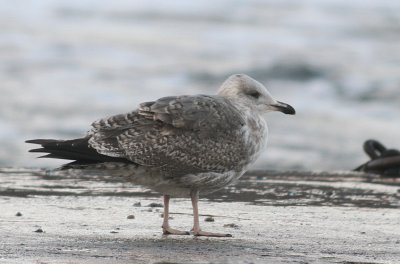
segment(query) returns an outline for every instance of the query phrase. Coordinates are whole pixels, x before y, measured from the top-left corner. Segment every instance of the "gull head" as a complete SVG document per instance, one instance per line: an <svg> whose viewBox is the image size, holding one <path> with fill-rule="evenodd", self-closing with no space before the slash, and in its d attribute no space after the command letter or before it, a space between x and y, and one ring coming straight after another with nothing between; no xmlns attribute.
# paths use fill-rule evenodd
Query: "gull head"
<svg viewBox="0 0 400 264"><path fill-rule="evenodd" d="M233 74L223 83L218 92L218 95L229 98L230 99L248 107L253 111L259 112L261 114L272 111L278 111L282 112L286 114L295 115L295 110L291 105L275 100L263 84L245 74Z"/></svg>

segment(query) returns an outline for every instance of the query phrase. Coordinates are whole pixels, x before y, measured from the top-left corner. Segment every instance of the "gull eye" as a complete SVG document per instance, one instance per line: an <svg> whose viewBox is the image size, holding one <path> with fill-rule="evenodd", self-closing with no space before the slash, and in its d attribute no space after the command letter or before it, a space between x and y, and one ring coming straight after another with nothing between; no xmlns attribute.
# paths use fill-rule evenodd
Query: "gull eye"
<svg viewBox="0 0 400 264"><path fill-rule="evenodd" d="M256 91L251 91L253 92L248 93L248 95L256 99L258 99L259 98L261 94L260 93Z"/></svg>

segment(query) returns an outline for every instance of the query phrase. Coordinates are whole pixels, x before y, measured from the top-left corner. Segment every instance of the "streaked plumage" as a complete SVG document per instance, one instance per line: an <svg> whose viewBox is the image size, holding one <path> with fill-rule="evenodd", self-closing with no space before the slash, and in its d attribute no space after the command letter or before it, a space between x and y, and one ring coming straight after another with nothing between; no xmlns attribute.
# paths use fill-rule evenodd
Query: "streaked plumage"
<svg viewBox="0 0 400 264"><path fill-rule="evenodd" d="M127 180L147 187L162 193L168 197L190 197L195 200L199 192L204 193L212 192L222 188L238 179L256 159L266 142L267 134L267 126L262 116L265 112L277 110L289 114L294 114L294 109L290 106L275 100L262 84L243 74L232 75L225 81L217 95L172 96L161 98L155 101L142 103L137 110L96 121L85 137L80 139L62 141L56 140L31 140L26 142L41 144L42 148L31 151L50 153L43 157L69 159L75 161L66 165L63 169L100 169L117 176L122 172ZM219 235L200 231L195 220L194 234L199 235Z"/></svg>

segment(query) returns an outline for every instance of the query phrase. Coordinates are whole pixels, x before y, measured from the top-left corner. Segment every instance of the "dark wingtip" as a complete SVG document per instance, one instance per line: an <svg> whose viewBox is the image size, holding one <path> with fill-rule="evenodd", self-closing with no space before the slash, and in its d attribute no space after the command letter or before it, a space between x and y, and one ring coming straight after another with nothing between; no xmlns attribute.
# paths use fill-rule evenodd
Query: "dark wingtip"
<svg viewBox="0 0 400 264"><path fill-rule="evenodd" d="M62 159L66 159L62 156L58 155L50 153L50 154L45 155L37 157L40 158L47 158Z"/></svg>
<svg viewBox="0 0 400 264"><path fill-rule="evenodd" d="M40 144L52 143L56 142L60 142L60 140L50 139L33 139L31 140L26 140L25 143Z"/></svg>
<svg viewBox="0 0 400 264"><path fill-rule="evenodd" d="M31 149L27 152L31 152L35 153L40 152L46 152L44 153L49 152L43 148L38 148L36 149Z"/></svg>

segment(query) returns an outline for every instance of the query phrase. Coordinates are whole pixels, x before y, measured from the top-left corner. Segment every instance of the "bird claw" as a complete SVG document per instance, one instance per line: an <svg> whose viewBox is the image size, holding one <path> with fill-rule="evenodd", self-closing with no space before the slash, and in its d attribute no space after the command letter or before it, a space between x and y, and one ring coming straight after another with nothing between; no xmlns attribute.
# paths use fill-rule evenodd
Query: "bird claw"
<svg viewBox="0 0 400 264"><path fill-rule="evenodd" d="M202 231L201 230L196 232L192 231L192 234L197 237L197 236L214 237L234 237L230 234L217 233Z"/></svg>
<svg viewBox="0 0 400 264"><path fill-rule="evenodd" d="M190 232L186 231L182 231L168 227L166 228L163 227L163 235L190 235Z"/></svg>

